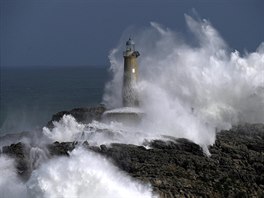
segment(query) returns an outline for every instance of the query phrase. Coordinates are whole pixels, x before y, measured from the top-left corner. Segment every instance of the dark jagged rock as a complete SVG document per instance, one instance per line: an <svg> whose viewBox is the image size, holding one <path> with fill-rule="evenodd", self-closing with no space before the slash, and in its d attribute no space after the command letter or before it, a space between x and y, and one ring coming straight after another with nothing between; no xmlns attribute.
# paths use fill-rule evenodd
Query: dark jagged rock
<svg viewBox="0 0 264 198"><path fill-rule="evenodd" d="M143 144L148 147L114 143L110 145L91 146L87 141L78 144L69 142L56 142L48 146L51 157L61 155L67 155L77 146L81 145L85 148L100 154L110 159L114 164L134 178L151 184L155 192L162 197L264 197L264 125L247 125L235 127L228 131L223 131L217 134L216 140L214 145L209 147L211 157L204 155L200 146L186 139L177 139L168 141L154 140ZM20 142L3 148L3 152L16 158L19 165L17 170L26 172L28 167L22 165L28 155L28 150Z"/></svg>
<svg viewBox="0 0 264 198"><path fill-rule="evenodd" d="M245 135L249 136L251 135L255 136L258 135L262 137L263 139L264 137L264 132L263 134L264 128L264 124L254 124L244 123L246 124L241 124L233 127L230 131L235 132L233 133L237 133L241 135Z"/></svg>
<svg viewBox="0 0 264 198"><path fill-rule="evenodd" d="M74 149L77 144L77 142L62 142L60 143L56 141L56 142L52 143L54 144L48 145L48 149L51 155L53 156L55 155L60 156L64 155L69 156L69 152L70 152Z"/></svg>
<svg viewBox="0 0 264 198"><path fill-rule="evenodd" d="M35 165L35 160L39 160L37 159L31 159L30 157L31 151L31 147L28 147L30 146L23 143L19 142L18 143L12 144L9 146L4 146L0 154L4 154L9 156L10 157L15 159L16 164L17 172L22 178L22 179L26 180L30 177L31 173L34 169L35 168L39 167ZM69 156L69 152L70 152L76 147L77 143L78 142L64 142L58 143L60 142L55 142L52 144L47 145L47 150L48 152L46 157L51 158L51 157L60 156ZM34 156L38 158L40 156ZM39 147L35 147L33 148L37 148Z"/></svg>
<svg viewBox="0 0 264 198"><path fill-rule="evenodd" d="M133 177L146 182L151 183L155 191L162 197L264 197L264 139L263 137L264 131L254 130L250 130L249 133L244 132L240 134L241 126L239 131L230 130L218 133L215 145L211 146L209 149L211 153L210 157L204 155L200 147L186 139L179 139L175 142L171 141L166 142L159 140L155 140L149 143L150 149L140 146L120 144L113 144L108 147L104 145L96 150L93 150L111 159L118 167L126 172Z"/></svg>
<svg viewBox="0 0 264 198"><path fill-rule="evenodd" d="M95 107L80 108L76 108L69 111L62 111L57 113L53 115L51 121L48 122L47 127L52 128L53 128L53 121L59 121L63 116L64 115L72 115L78 122L87 123L91 122L93 120L100 120L102 115L106 110L106 108L102 105Z"/></svg>
<svg viewBox="0 0 264 198"><path fill-rule="evenodd" d="M194 143L187 139L183 138L178 138L180 139L176 139L173 143L173 141L167 141L165 142L161 140L155 140L151 142L150 142L149 146L153 147L151 148L162 149L171 149L178 150L182 151L189 152L196 155L204 155L202 148L198 145Z"/></svg>
<svg viewBox="0 0 264 198"><path fill-rule="evenodd" d="M20 142L16 144L12 144L9 146L4 146L2 149L2 153L14 158L16 162L17 173L24 179L27 180L25 179L29 178L31 172L31 168L29 162L29 152L28 148L22 143Z"/></svg>

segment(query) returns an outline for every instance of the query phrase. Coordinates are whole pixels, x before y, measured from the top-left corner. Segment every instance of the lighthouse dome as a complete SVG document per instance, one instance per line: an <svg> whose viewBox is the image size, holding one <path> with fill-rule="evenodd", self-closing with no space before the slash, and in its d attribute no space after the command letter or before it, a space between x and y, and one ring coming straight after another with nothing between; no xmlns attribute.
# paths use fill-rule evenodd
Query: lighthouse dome
<svg viewBox="0 0 264 198"><path fill-rule="evenodd" d="M134 41L130 38L129 39L126 43L126 46L133 45L135 45Z"/></svg>

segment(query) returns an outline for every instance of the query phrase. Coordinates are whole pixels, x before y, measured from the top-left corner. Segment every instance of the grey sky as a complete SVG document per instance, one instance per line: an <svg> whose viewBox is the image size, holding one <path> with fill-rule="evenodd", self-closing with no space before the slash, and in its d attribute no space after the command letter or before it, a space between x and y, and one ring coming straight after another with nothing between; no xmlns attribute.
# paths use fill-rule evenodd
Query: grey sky
<svg viewBox="0 0 264 198"><path fill-rule="evenodd" d="M232 48L242 51L247 50L253 52L264 39L264 0L0 0L1 12L1 66L25 66L30 65L34 66L47 65L109 65L107 56L109 52L118 42L124 30L132 25L140 28L149 26L149 21L155 21L164 25L164 26L184 33L186 27L184 19L184 13L190 13L193 8L198 12L201 17L209 20Z"/></svg>

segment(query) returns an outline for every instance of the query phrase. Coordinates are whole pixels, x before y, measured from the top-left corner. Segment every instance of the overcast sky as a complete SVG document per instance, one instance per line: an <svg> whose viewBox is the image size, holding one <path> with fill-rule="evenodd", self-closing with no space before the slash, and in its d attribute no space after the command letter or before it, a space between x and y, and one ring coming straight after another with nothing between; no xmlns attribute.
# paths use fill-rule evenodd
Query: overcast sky
<svg viewBox="0 0 264 198"><path fill-rule="evenodd" d="M264 0L0 0L1 14L1 24L0 28L1 34L1 66L26 66L81 65L107 65L109 51L116 46L123 32L129 27L134 26L140 28L149 26L150 21L154 21L179 32L186 32L186 25L184 19L184 13L190 13L193 8L198 12L201 17L209 20L227 42L231 48L241 51L254 51L264 39Z"/></svg>

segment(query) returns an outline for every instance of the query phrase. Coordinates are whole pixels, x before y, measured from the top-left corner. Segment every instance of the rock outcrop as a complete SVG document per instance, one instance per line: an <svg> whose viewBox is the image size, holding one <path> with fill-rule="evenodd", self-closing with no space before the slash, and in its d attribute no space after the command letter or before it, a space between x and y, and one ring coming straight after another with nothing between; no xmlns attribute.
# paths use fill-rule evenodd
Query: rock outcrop
<svg viewBox="0 0 264 198"><path fill-rule="evenodd" d="M149 183L153 186L153 190L161 197L264 197L264 124L254 125L247 124L235 127L228 131L222 131L218 133L215 144L209 148L211 156L206 156L203 152L200 146L185 139L178 139L166 142L159 140L150 141L144 144L148 147L142 146L120 144L102 145L98 147L90 146L88 142L56 142L47 146L50 157L55 157L61 155L67 156L76 146L82 146L106 157L122 170L131 176L143 182ZM29 149L21 143L17 143L3 148L2 152L13 157L17 160L17 169L20 174L30 174L28 156Z"/></svg>
<svg viewBox="0 0 264 198"><path fill-rule="evenodd" d="M130 175L140 180L151 183L157 193L163 197L257 197L264 196L264 139L264 131L260 134L255 134L247 135L232 131L224 131L218 134L215 145L209 148L211 156L205 156L199 146L186 140L181 139L179 143L175 142L163 142L159 140L151 142L151 149L145 149L145 147L131 145L113 144L111 147L101 146L100 153L112 159L115 164Z"/></svg>

